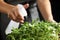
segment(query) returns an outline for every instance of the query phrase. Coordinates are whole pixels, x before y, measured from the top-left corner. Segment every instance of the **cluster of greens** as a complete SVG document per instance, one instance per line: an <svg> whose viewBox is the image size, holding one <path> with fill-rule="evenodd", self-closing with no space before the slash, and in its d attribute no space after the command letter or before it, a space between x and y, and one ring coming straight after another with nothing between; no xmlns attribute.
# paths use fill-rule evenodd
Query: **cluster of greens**
<svg viewBox="0 0 60 40"><path fill-rule="evenodd" d="M12 30L12 33L8 34L6 38L6 40L58 40L58 34L60 30L60 23L56 24L54 23L41 21L41 22L34 21L31 23L25 22L18 30L17 28Z"/></svg>

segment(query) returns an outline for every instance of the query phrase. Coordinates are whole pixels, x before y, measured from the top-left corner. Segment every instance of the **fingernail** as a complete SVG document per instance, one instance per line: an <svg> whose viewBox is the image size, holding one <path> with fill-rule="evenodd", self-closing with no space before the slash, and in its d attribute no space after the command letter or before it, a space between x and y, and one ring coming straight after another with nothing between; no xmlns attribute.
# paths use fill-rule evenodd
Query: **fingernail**
<svg viewBox="0 0 60 40"><path fill-rule="evenodd" d="M29 4L26 5L29 6Z"/></svg>
<svg viewBox="0 0 60 40"><path fill-rule="evenodd" d="M21 22L20 20L20 23L24 23L23 19Z"/></svg>

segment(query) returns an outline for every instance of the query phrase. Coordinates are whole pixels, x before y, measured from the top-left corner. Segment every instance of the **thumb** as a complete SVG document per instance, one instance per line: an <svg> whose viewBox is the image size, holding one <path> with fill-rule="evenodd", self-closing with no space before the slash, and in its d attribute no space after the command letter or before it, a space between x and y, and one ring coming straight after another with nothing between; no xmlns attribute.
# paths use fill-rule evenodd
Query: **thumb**
<svg viewBox="0 0 60 40"><path fill-rule="evenodd" d="M25 4L24 7L26 10L29 6L29 4Z"/></svg>

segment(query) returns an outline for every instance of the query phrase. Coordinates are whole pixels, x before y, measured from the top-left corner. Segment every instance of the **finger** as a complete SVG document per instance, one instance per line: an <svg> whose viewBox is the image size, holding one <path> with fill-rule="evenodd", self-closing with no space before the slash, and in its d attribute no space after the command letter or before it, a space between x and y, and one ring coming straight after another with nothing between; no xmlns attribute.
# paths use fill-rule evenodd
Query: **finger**
<svg viewBox="0 0 60 40"><path fill-rule="evenodd" d="M17 7L13 9L13 12L16 17L18 16L18 12L17 14L18 8Z"/></svg>
<svg viewBox="0 0 60 40"><path fill-rule="evenodd" d="M24 23L24 20L20 20L20 23Z"/></svg>
<svg viewBox="0 0 60 40"><path fill-rule="evenodd" d="M17 19L22 20L24 20L24 17L17 11L19 10L16 10L17 16L18 14Z"/></svg>
<svg viewBox="0 0 60 40"><path fill-rule="evenodd" d="M19 20L14 20L15 22L19 22Z"/></svg>
<svg viewBox="0 0 60 40"><path fill-rule="evenodd" d="M14 21L18 22L20 21L16 18L17 19L12 19L14 18L10 16L9 18Z"/></svg>
<svg viewBox="0 0 60 40"><path fill-rule="evenodd" d="M15 13L11 13L10 18L13 18L11 19L16 20L17 19L15 15L13 14Z"/></svg>
<svg viewBox="0 0 60 40"><path fill-rule="evenodd" d="M24 19L23 21L20 17L20 19L16 18L14 14L12 12L10 15L9 13L9 18L13 20L14 21L22 23L24 23Z"/></svg>
<svg viewBox="0 0 60 40"><path fill-rule="evenodd" d="M13 20L11 14L11 12L8 13L8 18Z"/></svg>
<svg viewBox="0 0 60 40"><path fill-rule="evenodd" d="M24 20L24 18L22 17L22 15L21 16L19 12L18 9L16 9L13 11L13 15L12 15L14 19L14 16L15 16L15 18L14 21L20 22L20 20ZM13 15L15 15L13 16Z"/></svg>
<svg viewBox="0 0 60 40"><path fill-rule="evenodd" d="M29 6L29 4L25 4L24 7L26 10Z"/></svg>
<svg viewBox="0 0 60 40"><path fill-rule="evenodd" d="M19 15L17 19L22 20L24 20L24 17L19 17Z"/></svg>

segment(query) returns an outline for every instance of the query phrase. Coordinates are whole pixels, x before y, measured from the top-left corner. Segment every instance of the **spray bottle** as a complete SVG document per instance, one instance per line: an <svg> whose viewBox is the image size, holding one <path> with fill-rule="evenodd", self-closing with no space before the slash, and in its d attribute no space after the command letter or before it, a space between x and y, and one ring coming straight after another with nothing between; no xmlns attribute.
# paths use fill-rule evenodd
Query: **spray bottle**
<svg viewBox="0 0 60 40"><path fill-rule="evenodd" d="M12 32L11 30L14 28L19 28L19 24L21 23L17 22L16 22L12 20L11 20L8 25L5 31L5 33L6 35ZM24 7L22 7L24 6L20 4L16 5L18 6L18 10L20 14L24 17L25 16L27 16L27 13Z"/></svg>

